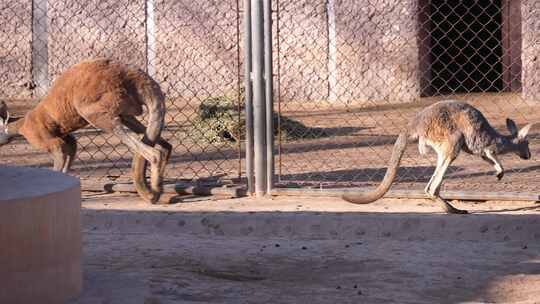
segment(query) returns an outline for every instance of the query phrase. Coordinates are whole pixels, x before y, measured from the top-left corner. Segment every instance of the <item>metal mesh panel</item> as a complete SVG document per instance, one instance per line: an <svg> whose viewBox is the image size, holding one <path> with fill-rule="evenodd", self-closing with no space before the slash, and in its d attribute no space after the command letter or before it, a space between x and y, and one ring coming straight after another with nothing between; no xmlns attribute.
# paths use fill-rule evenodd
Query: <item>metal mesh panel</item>
<svg viewBox="0 0 540 304"><path fill-rule="evenodd" d="M280 186L300 185L321 188L377 185L383 177L395 139L417 112L436 101L451 99L467 101L481 110L496 129L506 135L505 118L510 117L520 125L537 121L540 90L538 83L540 72L537 57L540 47L536 20L540 17L540 7L533 1L486 0L454 1L434 0L404 1L382 0L344 0L308 1L276 0L276 72L278 80L275 109L281 120L278 142L277 171ZM530 138L531 160L520 160L515 154L501 157L507 173L500 183L494 176L494 168L477 157L462 153L447 173L445 183L447 189L535 191L540 148L537 129L533 127ZM396 188L424 188L436 165L435 152L423 157L418 153L416 144L409 144L398 175Z"/></svg>
<svg viewBox="0 0 540 304"><path fill-rule="evenodd" d="M240 17L238 0L231 1L109 0L74 1L54 0L14 1L0 0L0 96L16 116L21 116L34 106L47 91L54 79L68 67L84 59L94 57L109 57L145 70L159 82L166 96L167 107L166 126L162 136L175 147L167 172L167 178L197 179L214 177L237 178L241 177L240 144L238 140L216 136L213 124L241 124L239 115L224 118L218 117L211 121L200 121L201 105L218 101L237 108L240 101ZM132 153L115 137L89 128L75 132L78 142L78 157L73 166L74 172L86 181L129 178ZM30 147L25 141L17 139L14 143L0 149L1 163L49 167L52 163L46 154Z"/></svg>

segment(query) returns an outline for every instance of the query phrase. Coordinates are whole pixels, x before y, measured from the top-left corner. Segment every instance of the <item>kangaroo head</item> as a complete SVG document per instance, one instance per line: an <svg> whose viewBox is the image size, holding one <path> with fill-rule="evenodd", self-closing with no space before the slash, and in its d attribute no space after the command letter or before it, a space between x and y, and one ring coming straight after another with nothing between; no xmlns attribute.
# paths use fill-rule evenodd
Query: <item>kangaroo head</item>
<svg viewBox="0 0 540 304"><path fill-rule="evenodd" d="M8 124L10 116L8 109L7 111L7 106L4 101L0 101L0 145L3 145L9 142L10 137L8 133Z"/></svg>
<svg viewBox="0 0 540 304"><path fill-rule="evenodd" d="M514 151L520 158L525 159L530 159L531 155L529 148L529 143L527 137L528 133L533 124L528 124L518 131L517 127L515 123L512 119L507 118L506 123L509 131L511 135L510 139L515 148Z"/></svg>

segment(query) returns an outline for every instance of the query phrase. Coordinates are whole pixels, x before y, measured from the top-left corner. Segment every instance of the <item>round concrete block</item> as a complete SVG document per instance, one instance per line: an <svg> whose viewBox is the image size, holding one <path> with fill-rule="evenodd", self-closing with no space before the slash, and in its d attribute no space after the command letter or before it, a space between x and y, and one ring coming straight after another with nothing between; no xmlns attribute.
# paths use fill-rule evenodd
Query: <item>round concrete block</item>
<svg viewBox="0 0 540 304"><path fill-rule="evenodd" d="M0 303L20 304L31 303L50 304L63 303L79 294L82 288L81 255L81 228L80 211L81 205L80 184L78 179L53 171L42 169L5 166L0 166Z"/></svg>

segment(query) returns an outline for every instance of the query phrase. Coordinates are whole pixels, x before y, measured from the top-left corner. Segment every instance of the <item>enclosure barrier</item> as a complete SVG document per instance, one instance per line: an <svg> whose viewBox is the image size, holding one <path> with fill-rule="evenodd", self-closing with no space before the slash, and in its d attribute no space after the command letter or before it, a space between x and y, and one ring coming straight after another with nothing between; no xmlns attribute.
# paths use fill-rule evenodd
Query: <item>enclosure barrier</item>
<svg viewBox="0 0 540 304"><path fill-rule="evenodd" d="M487 0L454 2L442 0L409 0L403 1L369 0L258 0L192 1L118 0L95 1L36 0L29 2L7 1L0 12L0 98L6 101L15 116L23 115L41 98L59 73L84 58L102 56L112 57L145 70L160 83L167 97L166 126L163 135L175 148L166 173L169 183L179 182L200 185L248 185L248 192L260 195L290 191L329 193L338 189L365 189L377 185L383 177L394 140L416 113L426 106L443 99L465 100L480 109L495 128L506 135L505 118L512 117L519 125L538 121L540 86L540 36L536 22L540 17L540 8L535 1ZM537 195L539 145L538 132L535 126L530 135L531 161L521 161L511 155L502 159L507 173L501 182L497 181L490 166L464 154L452 166L443 190L483 192L489 191ZM80 149L74 168L84 186L92 183L121 183L129 181L130 151L115 138L90 128L76 133ZM407 149L394 188L398 190L422 190L433 171L434 153L420 157L413 143ZM31 148L22 140L17 140L10 146L0 148L3 163L33 166L51 166L47 155Z"/></svg>

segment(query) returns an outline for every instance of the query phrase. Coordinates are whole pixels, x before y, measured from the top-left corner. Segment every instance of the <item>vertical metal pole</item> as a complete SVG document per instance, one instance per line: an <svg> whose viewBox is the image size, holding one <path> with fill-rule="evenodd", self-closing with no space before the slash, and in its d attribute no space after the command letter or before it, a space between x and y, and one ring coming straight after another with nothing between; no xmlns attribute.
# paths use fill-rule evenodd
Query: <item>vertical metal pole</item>
<svg viewBox="0 0 540 304"><path fill-rule="evenodd" d="M43 97L47 92L49 85L48 53L48 0L32 0L32 52L31 56L32 66L32 78L35 86L34 97Z"/></svg>
<svg viewBox="0 0 540 304"><path fill-rule="evenodd" d="M252 47L251 16L251 0L244 0L244 48L245 56L244 60L245 72L244 78L245 92L245 112L246 134L246 172L248 184L248 191L251 195L255 193L254 174L254 149L253 126L253 106L252 83L251 77L252 67Z"/></svg>
<svg viewBox="0 0 540 304"><path fill-rule="evenodd" d="M146 6L146 71L150 76L155 77L156 50L155 45L155 12L155 5L154 0L146 0L145 4Z"/></svg>
<svg viewBox="0 0 540 304"><path fill-rule="evenodd" d="M335 0L327 0L326 6L327 12L328 34L328 57L327 61L328 79L328 100L331 102L337 102L337 43L336 26L335 5Z"/></svg>
<svg viewBox="0 0 540 304"><path fill-rule="evenodd" d="M274 185L274 133L273 121L274 117L273 112L273 60L272 56L273 52L272 27L272 0L264 0L264 52L265 92L266 118L266 129L267 161L266 165L267 185L267 192L270 193Z"/></svg>
<svg viewBox="0 0 540 304"><path fill-rule="evenodd" d="M253 93L254 127L254 152L255 174L255 192L257 196L265 196L267 187L266 176L267 153L266 138L266 111L265 88L263 76L264 70L264 38L263 15L263 0L252 0L251 12L252 32L252 67Z"/></svg>

